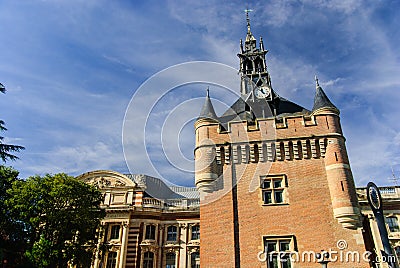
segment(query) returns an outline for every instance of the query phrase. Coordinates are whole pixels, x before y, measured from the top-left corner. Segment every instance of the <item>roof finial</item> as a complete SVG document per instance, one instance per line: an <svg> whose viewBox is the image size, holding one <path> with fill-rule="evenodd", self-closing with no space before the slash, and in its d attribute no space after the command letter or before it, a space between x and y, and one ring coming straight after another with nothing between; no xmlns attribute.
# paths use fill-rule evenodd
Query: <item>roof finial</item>
<svg viewBox="0 0 400 268"><path fill-rule="evenodd" d="M206 97L209 97L209 87L207 87L206 91L207 93L206 92Z"/></svg>
<svg viewBox="0 0 400 268"><path fill-rule="evenodd" d="M246 14L247 27L247 31L249 35L251 33L250 26L249 12L251 12L254 10L250 9L246 9L244 10Z"/></svg>
<svg viewBox="0 0 400 268"><path fill-rule="evenodd" d="M315 75L316 87L317 89L320 85L319 84L319 81L317 75Z"/></svg>

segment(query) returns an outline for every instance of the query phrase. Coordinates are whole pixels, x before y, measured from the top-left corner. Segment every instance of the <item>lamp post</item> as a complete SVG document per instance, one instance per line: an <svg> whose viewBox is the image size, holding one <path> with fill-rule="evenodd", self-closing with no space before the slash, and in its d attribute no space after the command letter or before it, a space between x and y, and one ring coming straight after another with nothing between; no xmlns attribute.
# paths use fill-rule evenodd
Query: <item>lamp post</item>
<svg viewBox="0 0 400 268"><path fill-rule="evenodd" d="M315 258L316 256L317 262L321 264L322 268L327 268L328 263L330 262L329 258L330 256L328 252L321 251L321 253L316 253Z"/></svg>

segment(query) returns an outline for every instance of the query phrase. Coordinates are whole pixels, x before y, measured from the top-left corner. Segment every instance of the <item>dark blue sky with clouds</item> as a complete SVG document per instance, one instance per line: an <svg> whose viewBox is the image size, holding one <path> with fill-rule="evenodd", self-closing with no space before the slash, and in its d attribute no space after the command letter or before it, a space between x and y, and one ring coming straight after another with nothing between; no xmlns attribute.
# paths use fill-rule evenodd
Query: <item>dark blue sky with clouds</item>
<svg viewBox="0 0 400 268"><path fill-rule="evenodd" d="M37 174L64 172L74 175L97 169L110 169L125 173L130 171L125 163L122 141L123 124L126 110L137 89L151 76L173 65L190 61L214 61L238 68L239 39L245 37L246 29L244 9L248 7L254 10L250 15L253 33L256 37L263 36L265 48L269 50L267 62L274 89L282 96L311 110L314 96L314 74L318 75L320 83L331 100L341 111L341 118L355 181L358 186L364 186L371 179L382 185L393 184L391 167L400 178L400 125L399 121L400 85L400 2L387 0L302 0L238 1L138 1L69 0L21 1L2 0L0 4L0 81L7 87L7 94L0 96L0 118L7 122L6 142L24 145L27 149L19 154L20 160L8 163L20 171L23 178ZM191 106L180 132L169 131L159 132L168 120L161 113L168 114L178 103L204 96L204 85L184 86L165 96L148 117L154 130L145 132L139 128L133 135L143 136L154 143L172 140L179 145L186 162L184 166L190 169L194 140L191 121L201 108L202 99ZM162 176L176 183L190 185L194 174L177 169L150 145L149 145L150 158L157 156L155 171L147 168L147 155L136 154L133 160L137 163L131 172ZM227 96L211 85L210 89L215 98L229 104L235 96Z"/></svg>

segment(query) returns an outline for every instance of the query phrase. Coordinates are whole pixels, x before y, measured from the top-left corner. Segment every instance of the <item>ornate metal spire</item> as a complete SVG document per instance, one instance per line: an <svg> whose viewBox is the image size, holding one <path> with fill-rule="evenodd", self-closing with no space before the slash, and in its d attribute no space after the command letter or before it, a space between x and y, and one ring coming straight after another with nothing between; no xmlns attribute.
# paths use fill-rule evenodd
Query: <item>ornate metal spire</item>
<svg viewBox="0 0 400 268"><path fill-rule="evenodd" d="M246 9L244 10L246 13L247 29L247 33L250 34L251 34L250 22L249 13L250 12L254 11L250 9Z"/></svg>
<svg viewBox="0 0 400 268"><path fill-rule="evenodd" d="M319 82L317 75L315 75L316 87L316 88L320 87Z"/></svg>
<svg viewBox="0 0 400 268"><path fill-rule="evenodd" d="M251 32L250 20L249 16L249 12L251 12L254 10L250 9L246 9L244 10L246 14L247 27L247 31L246 42L253 41L255 41L255 39Z"/></svg>

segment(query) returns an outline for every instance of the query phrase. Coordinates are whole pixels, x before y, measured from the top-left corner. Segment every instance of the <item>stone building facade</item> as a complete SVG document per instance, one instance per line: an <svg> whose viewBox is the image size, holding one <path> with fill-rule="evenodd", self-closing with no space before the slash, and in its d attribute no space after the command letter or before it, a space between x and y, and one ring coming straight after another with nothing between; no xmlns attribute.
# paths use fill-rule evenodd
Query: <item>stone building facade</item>
<svg viewBox="0 0 400 268"><path fill-rule="evenodd" d="M102 207L106 209L106 216L102 223L98 248L92 263L92 268L148 267L155 268L200 268L200 217L199 208L200 200L198 191L194 188L168 186L158 179L144 175L125 175L112 171L100 171L87 172L77 177L85 182L97 186L102 192L104 197ZM371 267L385 267L385 263L380 260L380 252L383 248L381 243L377 225L372 212L367 202L365 188L357 188L356 191L359 205L361 209L362 229L365 248L373 253L371 260L379 260L375 263L371 263ZM399 225L400 213L400 187L383 187L379 189L382 195L389 237L396 254L400 256L400 229ZM165 199L154 198L148 195L147 191L149 187L155 187L158 193L165 192ZM215 252L220 245L218 240L213 240ZM215 236L227 230L214 229ZM222 210L215 213L213 218L217 220ZM208 247L202 239L201 247ZM318 267L315 260L310 267ZM353 267L351 263L340 267ZM294 264L286 267L299 267ZM220 267L213 264L209 267ZM334 249L338 249L336 244ZM202 267L206 266L202 262Z"/></svg>
<svg viewBox="0 0 400 268"><path fill-rule="evenodd" d="M397 258L397 260L400 260L400 229L399 225L400 215L400 187L396 186L389 187L379 187L382 198L384 215L390 243ZM366 249L373 253L372 259L376 260L376 263L380 265L380 267L385 267L385 265L381 251L383 247L377 223L373 213L368 203L366 189L364 188L357 188L357 195L362 213L364 238Z"/></svg>
<svg viewBox="0 0 400 268"><path fill-rule="evenodd" d="M342 250L363 253L365 250L360 209L341 127L339 110L329 99L316 79L314 105L310 111L280 96L272 85L265 58L267 52L261 38L258 44L251 31L249 18L247 16L247 33L245 41L240 42L239 60L241 83L238 87L241 97L223 114L217 117L208 93L199 117L195 123L196 146L195 151L195 182L201 196L200 217L202 232L200 255L202 267L272 267L276 268L299 267L317 267L315 262L301 259L295 263L289 259L289 252L296 252L301 256L306 252L318 252L322 250L337 249L338 241L345 241L346 248ZM351 262L330 262L329 267L369 267L369 262ZM260 253L271 257L260 262Z"/></svg>
<svg viewBox="0 0 400 268"><path fill-rule="evenodd" d="M182 267L199 268L199 249L200 237L199 214L199 196L195 188L167 186L162 180L144 175L125 175L111 171L93 171L80 175L78 178L89 184L96 185L104 195L102 207L106 209L106 216L101 224L100 237L92 268L148 268L165 267L169 268ZM156 187L159 193L163 193L164 199L157 199L148 195L147 191L149 187Z"/></svg>

